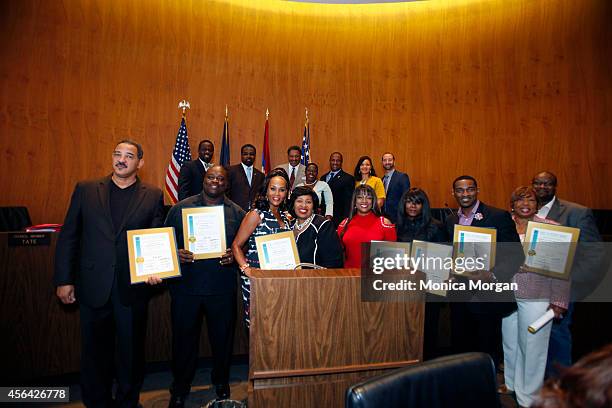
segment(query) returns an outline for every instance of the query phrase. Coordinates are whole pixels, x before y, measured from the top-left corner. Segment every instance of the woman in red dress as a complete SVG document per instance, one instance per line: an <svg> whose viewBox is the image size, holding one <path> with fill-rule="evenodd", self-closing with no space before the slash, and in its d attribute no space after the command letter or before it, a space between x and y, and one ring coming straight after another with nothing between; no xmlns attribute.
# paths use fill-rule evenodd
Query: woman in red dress
<svg viewBox="0 0 612 408"><path fill-rule="evenodd" d="M381 215L381 211L377 204L377 197L373 188L364 184L356 187L352 197L352 208L350 216L342 221L337 230L339 236L345 251L345 268L361 268L361 244L365 242L376 241L396 241L396 231L395 227L388 219Z"/></svg>

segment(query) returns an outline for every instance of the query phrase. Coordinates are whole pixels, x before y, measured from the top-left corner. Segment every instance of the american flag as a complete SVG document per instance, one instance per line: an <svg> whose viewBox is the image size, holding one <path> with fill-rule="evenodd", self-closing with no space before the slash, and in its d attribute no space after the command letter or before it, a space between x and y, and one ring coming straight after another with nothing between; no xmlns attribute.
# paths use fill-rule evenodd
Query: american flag
<svg viewBox="0 0 612 408"><path fill-rule="evenodd" d="M303 136L302 145L302 153L301 162L304 166L308 166L308 165L310 161L310 138L309 123L308 119L306 119Z"/></svg>
<svg viewBox="0 0 612 408"><path fill-rule="evenodd" d="M172 203L175 204L178 200L178 180L181 166L186 161L191 160L191 153L188 138L185 118L182 118L181 125L179 129L171 158L166 172L165 185L165 189Z"/></svg>

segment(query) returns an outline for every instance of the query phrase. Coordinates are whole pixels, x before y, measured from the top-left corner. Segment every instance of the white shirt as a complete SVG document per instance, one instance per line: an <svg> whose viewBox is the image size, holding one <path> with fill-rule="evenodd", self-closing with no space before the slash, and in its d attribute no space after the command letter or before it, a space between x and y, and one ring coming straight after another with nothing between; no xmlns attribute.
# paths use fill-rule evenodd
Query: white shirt
<svg viewBox="0 0 612 408"><path fill-rule="evenodd" d="M205 170L205 172L211 167L213 166L213 163L207 163L202 160L202 159L198 157L198 159L202 164Z"/></svg>
<svg viewBox="0 0 612 408"><path fill-rule="evenodd" d="M247 166L243 163L241 163L242 166L245 172L249 186L251 185L252 181L253 170L253 166Z"/></svg>
<svg viewBox="0 0 612 408"><path fill-rule="evenodd" d="M382 180L384 185L385 190L387 193L389 183L390 183L391 178L393 175L395 171L395 169L393 169L388 172L384 175Z"/></svg>
<svg viewBox="0 0 612 408"><path fill-rule="evenodd" d="M293 170L294 173L294 177L297 178L298 169L299 165L294 167L289 164L288 167L288 175L290 179Z"/></svg>
<svg viewBox="0 0 612 408"><path fill-rule="evenodd" d="M324 181L318 180L313 187L312 185L313 190L317 195L321 204L321 200L322 195L325 199L326 208L325 215L333 216L333 195L331 190L328 184ZM295 186L305 186L305 183L300 183Z"/></svg>
<svg viewBox="0 0 612 408"><path fill-rule="evenodd" d="M554 197L545 205L540 208L536 215L541 218L547 218L548 214L550 211L556 199L556 196L552 196Z"/></svg>

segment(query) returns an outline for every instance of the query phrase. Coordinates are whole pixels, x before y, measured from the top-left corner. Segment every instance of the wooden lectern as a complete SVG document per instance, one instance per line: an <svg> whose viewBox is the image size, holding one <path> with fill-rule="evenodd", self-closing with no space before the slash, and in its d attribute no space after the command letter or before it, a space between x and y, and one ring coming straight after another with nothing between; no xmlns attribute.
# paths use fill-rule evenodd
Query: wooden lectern
<svg viewBox="0 0 612 408"><path fill-rule="evenodd" d="M256 270L252 272L251 284L248 406L253 407L344 407L345 392L349 385L386 371L421 361L423 336L424 296L423 292L411 292L402 302L362 302L360 269L331 269L326 270L272 271ZM408 279L418 281L418 275L412 275Z"/></svg>

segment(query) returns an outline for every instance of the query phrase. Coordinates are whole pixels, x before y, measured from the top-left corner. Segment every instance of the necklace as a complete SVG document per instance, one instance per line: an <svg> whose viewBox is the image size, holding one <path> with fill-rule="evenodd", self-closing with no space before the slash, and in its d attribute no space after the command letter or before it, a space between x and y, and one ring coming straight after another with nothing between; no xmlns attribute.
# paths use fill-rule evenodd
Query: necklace
<svg viewBox="0 0 612 408"><path fill-rule="evenodd" d="M296 221L296 223L293 228L299 231L300 231L310 224L310 223L313 219L315 215L314 212L310 217L305 220L302 224L298 224L300 223Z"/></svg>
<svg viewBox="0 0 612 408"><path fill-rule="evenodd" d="M310 183L304 182L304 186L313 187L315 184L316 186L317 180L316 180L312 183Z"/></svg>

